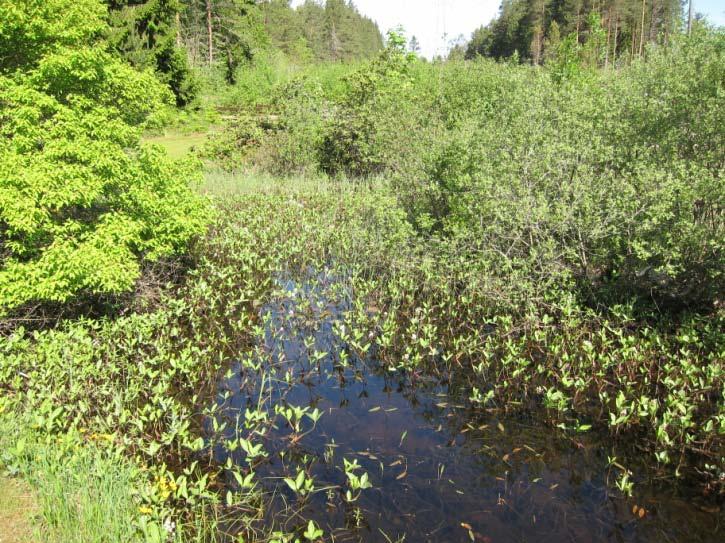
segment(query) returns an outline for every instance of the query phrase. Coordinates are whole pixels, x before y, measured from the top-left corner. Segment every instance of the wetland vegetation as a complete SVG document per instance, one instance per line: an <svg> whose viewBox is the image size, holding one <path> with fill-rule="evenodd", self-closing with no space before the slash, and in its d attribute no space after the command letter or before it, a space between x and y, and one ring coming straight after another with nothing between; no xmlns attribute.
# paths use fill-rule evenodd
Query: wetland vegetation
<svg viewBox="0 0 725 543"><path fill-rule="evenodd" d="M374 25L345 2L309 3L295 11L284 2L102 2L98 0L0 0L0 463L0 504L8 484L32 498L34 530L0 514L0 534L54 542L307 542L721 541L725 516L725 319L724 292L725 33L697 20L688 36L664 7L649 19L651 44L633 22L611 37L614 3L595 4L586 22L577 15L576 34L551 45L539 27L529 51L494 61L512 8L537 2L505 2L500 19L475 34L463 60L458 47L449 59L423 60L396 31L383 40Z"/></svg>

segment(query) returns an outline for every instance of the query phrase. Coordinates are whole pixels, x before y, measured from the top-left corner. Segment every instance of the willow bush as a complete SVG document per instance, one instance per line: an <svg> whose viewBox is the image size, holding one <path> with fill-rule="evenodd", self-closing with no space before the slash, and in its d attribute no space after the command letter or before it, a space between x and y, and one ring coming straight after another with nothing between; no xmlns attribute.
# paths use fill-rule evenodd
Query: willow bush
<svg viewBox="0 0 725 543"><path fill-rule="evenodd" d="M356 179L377 175L389 180L411 221L423 236L439 237L455 244L464 258L518 289L517 300L576 292L584 304L605 307L634 300L645 311L692 309L710 311L723 294L723 167L725 163L723 120L723 31L698 27L692 37L673 38L668 46L651 46L645 59L618 70L573 70L566 78L548 69L486 60L429 63L406 55L393 34L381 56L343 78L344 91L334 96L298 90L315 88L313 84L283 87L276 104L277 124L261 129L256 147L241 139L247 163L277 173L316 172Z"/></svg>

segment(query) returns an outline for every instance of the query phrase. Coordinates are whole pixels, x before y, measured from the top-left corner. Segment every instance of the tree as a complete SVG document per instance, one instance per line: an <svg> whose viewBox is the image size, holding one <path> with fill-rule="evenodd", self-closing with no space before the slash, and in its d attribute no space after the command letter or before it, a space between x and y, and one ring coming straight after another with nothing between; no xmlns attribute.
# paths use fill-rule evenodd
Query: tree
<svg viewBox="0 0 725 543"><path fill-rule="evenodd" d="M242 64L252 61L258 51L266 47L268 40L264 25L262 10L255 0L184 0L184 9L180 16L181 28L181 40L194 64L209 69L221 69L228 83L235 83L237 70Z"/></svg>
<svg viewBox="0 0 725 543"><path fill-rule="evenodd" d="M556 20L552 20L547 33L544 43L543 57L545 64L556 60L561 41L559 26Z"/></svg>
<svg viewBox="0 0 725 543"><path fill-rule="evenodd" d="M420 45L418 40L416 36L414 35L413 35L410 40L408 47L409 51L414 54L419 55L421 51Z"/></svg>
<svg viewBox="0 0 725 543"><path fill-rule="evenodd" d="M532 43L525 23L529 10L526 0L503 0L499 16L486 26L480 28L474 32L471 42L466 54L466 58L472 58L478 55L500 58L511 57L516 51L527 54Z"/></svg>
<svg viewBox="0 0 725 543"><path fill-rule="evenodd" d="M107 14L102 4L96 0L79 0L72 2L65 0L30 0L19 2L0 0L0 74L6 74L21 69L31 69L45 55L65 46L70 46L99 37L105 29L104 21ZM27 39L32 34L33 40ZM57 17L60 12L63 16Z"/></svg>
<svg viewBox="0 0 725 543"><path fill-rule="evenodd" d="M486 26L478 29L473 33L466 49L466 57L471 58L478 55L500 58L509 58L517 51L521 59L529 59L535 64L539 64L545 57L546 42L553 22L557 24L559 36L574 35L573 41L582 45L594 35L599 39L600 34L591 29L591 14L598 16L599 25L604 33L604 40L602 61L605 66L628 51L633 56L643 54L645 42L667 41L676 28L682 11L678 0L565 0L504 0L501 5L499 15Z"/></svg>
<svg viewBox="0 0 725 543"><path fill-rule="evenodd" d="M169 86L175 96L177 105L182 106L192 103L198 92L199 84L189 66L186 51L178 45L179 39L179 16L183 7L180 0L106 0L109 10L109 26L107 30L108 41L112 47L133 65L140 69L153 68L163 82Z"/></svg>
<svg viewBox="0 0 725 543"><path fill-rule="evenodd" d="M196 176L194 165L171 162L160 149L140 145L140 130L153 120L155 113L173 98L150 70L138 71L108 52L108 44L99 39L104 30L105 6L96 0L0 0L0 36L18 47L11 57L2 57L0 80L0 313L30 302L63 302L83 294L104 295L131 290L143 264L182 251L189 239L203 230L209 213L187 183ZM71 12L82 25L70 31L55 23Z"/></svg>
<svg viewBox="0 0 725 543"><path fill-rule="evenodd" d="M289 0L269 0L261 5L264 21L264 25L271 44L285 53L300 60L309 55L309 46L304 30L302 18L298 12L291 8Z"/></svg>
<svg viewBox="0 0 725 543"><path fill-rule="evenodd" d="M531 36L530 47L532 62L536 65L542 63L543 52L544 48L544 36L546 24L546 16L547 0L535 0L530 3L528 19L529 31Z"/></svg>
<svg viewBox="0 0 725 543"><path fill-rule="evenodd" d="M341 61L357 59L372 58L383 48L383 41L382 36L375 22L359 13L352 3L345 0L327 0L323 5L312 0L308 0L295 11L309 46L318 61L330 60ZM277 25L276 21L270 20L267 27Z"/></svg>

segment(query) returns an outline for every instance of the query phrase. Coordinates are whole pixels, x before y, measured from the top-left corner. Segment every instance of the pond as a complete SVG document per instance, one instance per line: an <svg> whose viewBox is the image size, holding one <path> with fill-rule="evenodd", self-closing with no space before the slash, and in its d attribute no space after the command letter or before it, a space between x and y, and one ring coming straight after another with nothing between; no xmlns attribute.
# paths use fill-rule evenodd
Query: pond
<svg viewBox="0 0 725 543"><path fill-rule="evenodd" d="M722 541L721 510L671 480L637 477L646 461L633 443L624 451L607 436L592 431L567 435L544 423L540 415L521 409L513 416L471 405L461 376L450 373L435 376L413 371L391 371L376 360L373 348L365 358L355 356L344 341L341 320L351 301L343 282L330 273L315 274L302 283L282 279L280 294L264 308L264 339L247 362L235 361L218 384L215 416L204 421L215 461L247 466L247 455L241 448L231 451L222 444L238 436L247 410L265 409L275 422L261 438L267 456L253 468L269 497L264 521L289 532L313 519L324 530L328 540L370 542L417 542L624 541ZM307 416L296 431L274 414L274 405L295 406L322 413L316 424ZM372 487L344 496L349 487L343 461L357 461L356 475L367 473ZM314 481L315 491L301 500L283 479L295 477L301 469ZM611 462L632 468L636 480L632 498L624 496L614 485L620 471ZM236 526L232 518L224 529L233 533ZM227 421L226 429L214 431L221 421Z"/></svg>

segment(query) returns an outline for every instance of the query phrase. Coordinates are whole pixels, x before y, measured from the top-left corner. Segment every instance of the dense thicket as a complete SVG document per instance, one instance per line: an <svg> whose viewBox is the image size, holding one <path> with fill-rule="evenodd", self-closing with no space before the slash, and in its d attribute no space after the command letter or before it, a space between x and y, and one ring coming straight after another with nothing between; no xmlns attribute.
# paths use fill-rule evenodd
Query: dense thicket
<svg viewBox="0 0 725 543"><path fill-rule="evenodd" d="M496 304L508 298L515 308L524 300L544 300L553 293L575 292L589 303L605 305L635 300L661 308L711 307L723 294L723 168L725 164L723 101L724 32L698 28L692 38L672 37L670 45L651 49L649 59L612 74L585 70L584 59L574 55L565 69L544 72L486 61L427 64L404 52L404 42L393 37L384 55L347 77L343 94L327 98L313 80L303 78L276 91L280 122L272 126L245 127L239 150L274 172L307 170L361 177L382 173L394 180L398 195L421 231L455 241L461 253L473 256L484 274L501 288ZM240 137L240 132L229 131L227 137Z"/></svg>
<svg viewBox="0 0 725 543"><path fill-rule="evenodd" d="M139 145L140 131L172 100L169 92L150 71L138 71L109 53L108 44L99 38L106 33L106 9L100 0L30 0L20 3L4 0L0 1L0 261L0 311L30 302L65 301L81 293L98 294L118 293L133 288L142 260L155 260L179 251L204 226L206 211L187 183L196 176L192 164L171 163L160 150ZM69 27L68 16L78 24Z"/></svg>
<svg viewBox="0 0 725 543"><path fill-rule="evenodd" d="M465 58L472 58L478 55L499 58L509 57L517 53L521 59L529 59L536 65L555 55L562 39L572 34L575 43L583 43L593 39L603 42L598 45L602 53L599 63L606 64L621 56L634 57L642 54L645 45L652 42L666 43L680 27L682 11L680 0L503 0L498 17L475 31L465 50Z"/></svg>

